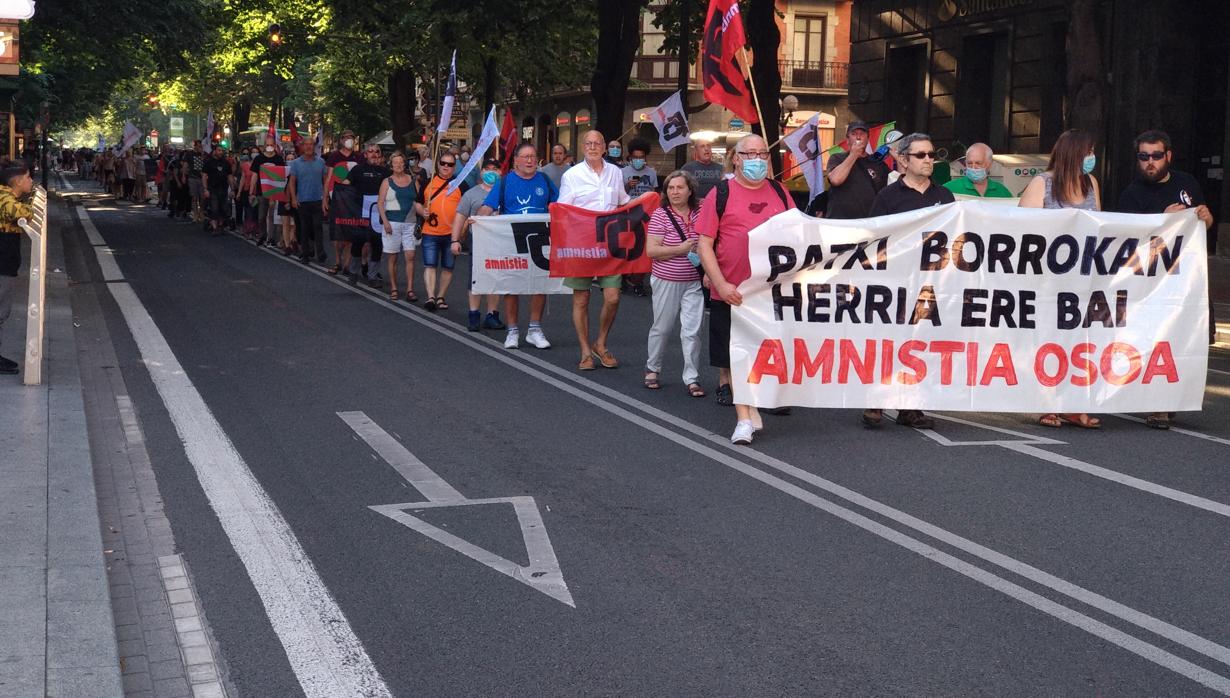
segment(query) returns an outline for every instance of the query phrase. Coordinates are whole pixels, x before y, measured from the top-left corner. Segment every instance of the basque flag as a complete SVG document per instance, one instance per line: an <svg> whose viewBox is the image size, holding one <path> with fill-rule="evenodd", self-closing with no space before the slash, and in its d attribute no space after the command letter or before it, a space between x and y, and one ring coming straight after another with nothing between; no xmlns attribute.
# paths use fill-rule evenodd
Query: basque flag
<svg viewBox="0 0 1230 698"><path fill-rule="evenodd" d="M437 129L438 133L444 133L449 127L455 99L457 83L456 76L456 48L452 55L450 73L444 95L439 123Z"/></svg>
<svg viewBox="0 0 1230 698"><path fill-rule="evenodd" d="M744 77L738 59L747 42L737 0L711 0L708 11L703 34L701 61L703 80L703 95L710 102L724 106L749 124L759 122L751 89Z"/></svg>

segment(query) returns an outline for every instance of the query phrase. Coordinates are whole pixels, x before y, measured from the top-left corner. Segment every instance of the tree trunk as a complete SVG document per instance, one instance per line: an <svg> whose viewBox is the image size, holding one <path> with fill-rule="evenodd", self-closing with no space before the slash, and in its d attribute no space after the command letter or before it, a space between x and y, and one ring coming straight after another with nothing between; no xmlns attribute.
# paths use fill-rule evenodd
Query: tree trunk
<svg viewBox="0 0 1230 698"><path fill-rule="evenodd" d="M493 56L486 56L482 58L482 64L484 73L483 86L483 118L485 119L490 112L495 103L495 98L498 85L498 60Z"/></svg>
<svg viewBox="0 0 1230 698"><path fill-rule="evenodd" d="M295 111L293 107L285 106L282 109L282 121L285 129L290 129L291 125L295 122Z"/></svg>
<svg viewBox="0 0 1230 698"><path fill-rule="evenodd" d="M1067 66L1067 111L1065 120L1068 128L1079 128L1092 134L1096 143L1102 143L1104 135L1104 118L1107 88L1103 68L1100 35L1097 13L1097 0L1073 0L1069 5L1069 21L1066 40Z"/></svg>
<svg viewBox="0 0 1230 698"><path fill-rule="evenodd" d="M758 131L764 138L767 145L775 143L779 139L781 109L779 99L781 91L781 77L778 59L781 36L778 27L774 0L752 0L748 12L746 28L754 59L750 69L763 121ZM772 170L780 176L782 164L779 147L772 147Z"/></svg>
<svg viewBox="0 0 1230 698"><path fill-rule="evenodd" d="M598 0L598 15L599 37L596 66L591 85L594 104L595 126L607 140L615 139L622 134L627 91L632 65L640 44L640 21L644 0Z"/></svg>
<svg viewBox="0 0 1230 698"><path fill-rule="evenodd" d="M231 122L232 136L233 140L238 138L239 133L249 128L252 105L251 99L245 96L237 100L232 107L232 118Z"/></svg>
<svg viewBox="0 0 1230 698"><path fill-rule="evenodd" d="M409 67L397 67L388 75L387 84L390 106L390 122L392 129L392 136L398 148L404 149L414 136L414 115L417 105L414 74Z"/></svg>

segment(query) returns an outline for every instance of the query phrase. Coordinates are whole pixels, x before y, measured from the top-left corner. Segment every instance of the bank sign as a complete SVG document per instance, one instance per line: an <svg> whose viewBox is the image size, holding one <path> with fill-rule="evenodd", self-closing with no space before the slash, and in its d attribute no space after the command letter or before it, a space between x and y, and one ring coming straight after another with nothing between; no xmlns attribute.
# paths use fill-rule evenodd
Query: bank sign
<svg viewBox="0 0 1230 698"><path fill-rule="evenodd" d="M1034 5L1034 0L937 0L936 17L942 22L946 22L956 19L962 19L989 12L1022 8Z"/></svg>

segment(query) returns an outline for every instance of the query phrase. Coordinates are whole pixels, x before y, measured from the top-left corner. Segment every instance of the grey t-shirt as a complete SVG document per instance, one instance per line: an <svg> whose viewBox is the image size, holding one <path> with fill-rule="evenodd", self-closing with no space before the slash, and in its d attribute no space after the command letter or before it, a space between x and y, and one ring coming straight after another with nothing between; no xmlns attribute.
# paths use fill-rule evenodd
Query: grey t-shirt
<svg viewBox="0 0 1230 698"><path fill-rule="evenodd" d="M693 176L698 185L697 198L702 200L708 192L721 181L724 176L724 166L713 160L707 165L694 160L686 163L682 169Z"/></svg>
<svg viewBox="0 0 1230 698"><path fill-rule="evenodd" d="M489 191L481 186L477 186L469 189L464 193L457 207L457 215L466 218L475 215L487 196Z"/></svg>
<svg viewBox="0 0 1230 698"><path fill-rule="evenodd" d="M647 166L640 170L637 170L630 165L622 167L622 177L626 188L632 178L636 178L636 183L627 191L630 197L635 198L645 193L656 190L658 186L658 180L656 172L653 167Z"/></svg>
<svg viewBox="0 0 1230 698"><path fill-rule="evenodd" d="M551 162L539 168L539 171L543 172L554 184L558 190L561 185L562 174L568 169L567 165L563 166L559 166L552 162Z"/></svg>

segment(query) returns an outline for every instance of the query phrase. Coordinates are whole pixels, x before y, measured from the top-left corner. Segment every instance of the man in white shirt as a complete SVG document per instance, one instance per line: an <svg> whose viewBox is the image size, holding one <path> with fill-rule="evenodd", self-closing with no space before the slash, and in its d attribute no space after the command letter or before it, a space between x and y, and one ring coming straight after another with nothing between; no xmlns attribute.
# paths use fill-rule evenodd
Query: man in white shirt
<svg viewBox="0 0 1230 698"><path fill-rule="evenodd" d="M594 211L611 211L631 201L625 189L621 169L603 160L606 141L600 132L592 130L584 134L582 141L584 160L566 171L562 178L558 202ZM579 370L594 370L596 362L607 368L617 368L619 363L607 348L607 339L617 313L620 297L621 275L616 274L597 278L598 285L603 290L603 301L597 338L592 344L589 340L589 313L590 291L593 278L580 277L564 278L564 285L573 290L573 304L572 317L579 341L581 354Z"/></svg>

